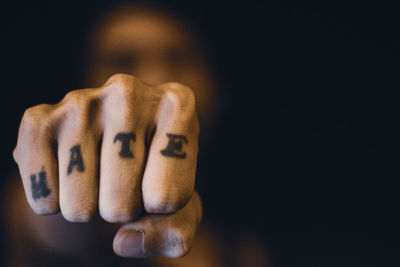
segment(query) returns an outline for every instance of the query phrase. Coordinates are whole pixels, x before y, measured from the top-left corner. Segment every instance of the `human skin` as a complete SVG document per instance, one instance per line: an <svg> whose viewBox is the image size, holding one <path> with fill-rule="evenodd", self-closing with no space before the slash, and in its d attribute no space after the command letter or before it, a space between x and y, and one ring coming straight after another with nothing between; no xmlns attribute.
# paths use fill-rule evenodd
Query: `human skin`
<svg viewBox="0 0 400 267"><path fill-rule="evenodd" d="M118 9L112 12L97 24L92 36L85 80L89 86L101 86L113 74L120 72L133 74L144 82L142 92L153 87L146 84L161 84L173 80L191 86L190 95L194 97L197 109L202 122L208 122L213 110L213 89L211 73L198 43L188 29L177 19L152 8L140 6ZM99 165L101 174L108 170L112 173L112 168L104 167L116 160L111 157L107 160L102 153L94 149L91 139L97 139L99 134L104 139L98 128L103 121L87 119L102 116L98 114L86 114L87 118L82 121L92 121L76 127L64 126L58 129L57 138L68 139L63 135L88 123L86 131L90 134L81 134L82 140L75 136L69 145L64 147L65 152L58 167L67 170L59 176L59 181L55 179L48 181L48 186L52 188L52 193L47 198L52 200L38 206L37 202L43 202L43 198L34 201L31 194L30 177L23 180L28 191L27 198L36 212L43 214L54 213L60 206L62 214L67 220L84 222L90 220L99 206L100 215L106 220L113 222L128 222L135 219L135 223L149 225L152 219L144 218L142 208L147 203L141 195L140 186L155 187L152 182L142 184L142 179L136 179L136 184L122 185L119 189L109 190L114 186L104 186L107 180L112 184L111 178L106 178L97 186L95 179L86 178L83 186L93 188L90 195L75 190L79 184L64 182L80 171L76 155L79 151L82 155L85 173L92 172L84 177L95 177L96 168L91 166ZM45 247L49 245L63 253L67 253L75 251L90 239L96 242L82 227L63 223L57 218L40 219L29 215L27 221L31 236ZM173 218L193 216L188 233L184 233L185 243L192 242L201 212L201 205L196 193L189 195L193 191L194 177L193 173L190 179L183 180L191 182L186 184L186 193L181 193L177 190L173 190L180 200L161 211L171 213L178 209ZM134 140L128 138L136 161L142 161L134 172L143 172L147 152L136 131ZM133 228L126 225L116 236L113 247L117 254L124 256L143 257L139 254L157 255L166 255L164 251L150 253L127 254L122 241L123 229ZM90 102L88 94L74 91L67 98L73 98L58 105L66 106L65 102ZM110 136L110 147L114 149L113 155L119 154L126 139ZM76 123L73 105L69 105L70 109L64 107L65 119L70 121L70 125ZM108 109L110 114L119 111L123 102L118 101ZM192 247L190 243L181 251L169 252L171 256L180 256ZM85 145L92 147L91 156L88 160L92 163L85 162ZM60 187L70 188L65 195L60 189L58 201L57 198L58 182ZM35 170L37 184L40 184L41 167ZM95 106L101 101L92 101L90 112L99 111ZM109 116L105 121L120 122L120 118ZM70 175L67 174L72 157L75 161ZM44 110L38 121L48 118L48 112ZM115 196L105 201L101 193ZM125 201L118 190L127 192ZM96 187L99 195L99 205L96 205ZM55 237L54 233L65 233L62 238ZM136 112L138 118L148 111ZM133 239L140 240L141 230ZM165 225L164 229L169 228L167 224L158 223L159 227ZM105 231L109 232L114 226L107 226ZM152 101L142 103L147 108ZM46 173L46 180L50 178L49 169ZM148 206L149 212L157 212ZM58 171L53 167L54 177ZM170 218L169 223L178 221ZM160 230L159 237L166 231ZM182 139L184 149L188 148ZM103 225L98 232L104 232ZM183 182L179 182L181 187L185 187ZM100 158L105 164L98 163ZM71 196L75 197L74 201L70 201ZM76 144L80 144L78 152ZM196 160L191 159L194 166ZM169 140L166 135L164 142ZM56 159L49 159L54 163ZM146 250L155 250L150 247ZM115 177L120 175L110 174ZM171 215L159 215L166 217ZM132 246L138 248L138 244Z"/></svg>
<svg viewBox="0 0 400 267"><path fill-rule="evenodd" d="M10 194L13 204L11 208L10 225L15 239L19 245L15 259L24 260L21 252L32 251L32 247L39 248L42 253L40 257L46 257L47 252L56 257L64 255L94 260L93 266L107 266L104 260L112 255L107 254L113 235L123 222L128 222L119 229L114 239L113 246L116 253L124 257L145 257L159 255L174 257L184 255L193 244L193 250L187 256L177 259L155 258L148 259L157 266L222 266L223 250L228 244L222 244L220 232L215 230L215 225L198 225L201 215L201 203L196 192L183 198L188 200L174 205L172 211L165 207L168 213L159 213L160 210L146 211L145 200L137 189L143 176L138 175L135 183L127 183L115 190L115 183L109 181L109 186L103 186L100 176L100 201L96 204L96 179L87 178L91 194L78 193L74 190L80 183L64 183L71 189L61 198L62 188L59 193L59 202L53 199L53 203L48 205L56 212L62 201L61 209L62 213L50 216L35 216L29 208L19 189ZM97 117L107 118L102 111L107 104L114 101L94 100L96 92L105 91L109 77L116 73L132 73L136 78L125 76L141 84L132 90L145 94L149 91L157 91L157 85L171 81L175 81L186 85L175 84L184 91L190 87L203 130L208 123L215 117L215 98L213 80L210 67L201 49L201 44L185 26L181 21L158 10L141 6L131 6L113 11L98 23L92 36L85 78L88 87L97 86L99 88L80 91L73 91L62 104L52 108L55 113L62 113L60 106L64 106L65 121L49 122L49 113L44 110L37 120L49 126L59 127L57 134L60 138L74 128L67 126L76 124L83 129L75 119L80 110L79 103L90 102L95 104L89 105L92 112L86 112L87 121L99 121ZM92 161L96 161L102 175L101 168L109 169L124 173L118 168L103 167L117 160L131 160L123 147L127 142L134 159L143 163L143 169L148 157L148 145L154 136L145 139L143 150L143 141L137 131L127 132L123 130L122 135L115 134L109 137L110 156L109 160L103 158L102 147L92 153ZM120 116L113 115L98 123L86 123L86 131L92 132L73 138L69 146L64 145L64 155L61 163L57 164L66 179L78 174L83 165L85 174L91 169L86 161L84 144L89 146L89 137L95 135L105 136L99 133L107 121L123 124ZM121 110L126 101L117 101L108 110L107 114L112 114ZM91 198L90 205L86 205L84 201L69 201L69 197L79 195L86 200ZM148 111L139 112L135 104L130 108L137 118L142 118ZM188 150L184 139L178 139L182 144L182 151L174 151L179 155ZM160 100L140 102L144 106L157 106ZM164 136L164 144L160 147L158 157L168 144L169 136ZM36 181L39 186L42 167L35 169ZM63 214L68 220L85 222L95 216L94 220L88 223L68 223ZM35 205L30 189L28 174L28 198ZM133 200L124 202L133 209L121 208L123 199ZM102 192L109 196L110 201L101 201ZM120 88L115 91L108 90L111 95L126 90ZM127 192L126 197L120 198L119 190ZM86 207L80 212L75 212L81 204ZM96 215L96 208L100 208L100 216ZM76 103L68 108L66 102ZM46 194L46 190L41 190L39 195ZM251 257L251 263L256 262L255 257ZM255 247L249 244L246 240L246 247ZM53 193L57 190L56 186L51 189ZM39 208L35 207L39 212L46 213ZM128 158L121 158L121 152ZM192 244L197 231L196 242ZM92 166L91 173L97 172ZM127 266L132 266L132 262L127 262ZM79 161L81 153L83 164ZM178 162L183 160L179 158L174 159ZM127 124L133 123L127 118ZM50 178L46 171L46 179ZM250 266L248 262L242 266ZM188 138L188 143L193 144ZM189 180L193 182L193 176Z"/></svg>
<svg viewBox="0 0 400 267"><path fill-rule="evenodd" d="M150 86L129 75L119 74L111 77L103 87L72 91L57 105L40 105L30 108L25 112L20 127L17 145L13 155L18 164L28 202L35 212L42 215L54 214L60 210L66 220L73 222L88 222L94 217L98 206L102 218L108 222L119 223L133 223L123 226L118 232L114 241L114 251L119 255L127 257L137 257L158 256L179 257L185 255L192 246L196 229L201 219L201 204L194 187L198 148L199 125L195 107L195 100L191 89L178 83L168 83L157 86Z"/></svg>

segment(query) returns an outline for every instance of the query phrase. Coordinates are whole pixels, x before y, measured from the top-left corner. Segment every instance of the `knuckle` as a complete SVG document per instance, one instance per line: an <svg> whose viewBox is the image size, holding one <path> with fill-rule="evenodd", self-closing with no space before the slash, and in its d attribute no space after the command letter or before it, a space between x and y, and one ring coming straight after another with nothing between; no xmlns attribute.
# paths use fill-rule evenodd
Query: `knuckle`
<svg viewBox="0 0 400 267"><path fill-rule="evenodd" d="M190 106L195 104L195 96L193 90L189 87L179 83L174 82L171 82L164 84L164 87L168 93L174 95L181 105L186 105Z"/></svg>
<svg viewBox="0 0 400 267"><path fill-rule="evenodd" d="M52 125L52 117L51 119L52 105L42 104L41 105L35 106L27 109L23 115L19 132L20 132L21 136L36 138L39 136L44 136L48 135Z"/></svg>
<svg viewBox="0 0 400 267"><path fill-rule="evenodd" d="M81 98L81 92L80 94L79 90L73 90L69 92L65 95L63 100L64 100L70 103L79 103L79 102Z"/></svg>
<svg viewBox="0 0 400 267"><path fill-rule="evenodd" d="M23 128L28 129L37 128L44 124L43 121L46 121L46 117L48 116L47 112L49 111L49 106L51 105L42 104L40 105L34 106L29 108L25 110L22 120L22 124Z"/></svg>
<svg viewBox="0 0 400 267"><path fill-rule="evenodd" d="M69 119L76 125L85 125L89 123L91 117L96 115L98 111L100 97L99 99L98 95L99 90L95 89L83 89L79 90L73 90L66 94L64 98L61 102L59 116L61 122L65 122Z"/></svg>
<svg viewBox="0 0 400 267"><path fill-rule="evenodd" d="M21 130L38 132L40 134L45 134L51 128L52 122L52 118L53 106L48 104L42 104L27 109L24 114L21 125Z"/></svg>
<svg viewBox="0 0 400 267"><path fill-rule="evenodd" d="M120 73L121 74L115 74L109 78L105 85L114 84L118 84L128 86L134 83L134 82L138 79L133 76L128 74L124 74Z"/></svg>
<svg viewBox="0 0 400 267"><path fill-rule="evenodd" d="M51 116L53 108L52 105L42 104L27 109L25 111L20 124L18 141L16 146L13 152L13 158L17 161L20 149L29 149L32 144L37 143L42 141L44 137L50 136L52 131L52 120Z"/></svg>
<svg viewBox="0 0 400 267"><path fill-rule="evenodd" d="M57 200L53 200L49 199L47 200L43 200L39 202L41 203L30 203L30 205L32 209L36 214L41 215L51 215L59 212L60 211L59 204Z"/></svg>
<svg viewBox="0 0 400 267"><path fill-rule="evenodd" d="M111 85L110 87L114 95L115 94L123 97L123 99L127 100L132 98L137 90L138 86L137 87L138 80L134 77L130 75L126 74L116 74L110 78Z"/></svg>
<svg viewBox="0 0 400 267"><path fill-rule="evenodd" d="M19 148L15 147L12 153L13 158L15 162L18 162L19 160L18 153L18 149Z"/></svg>
<svg viewBox="0 0 400 267"><path fill-rule="evenodd" d="M168 255L166 256L173 257L181 257L187 254L190 250L192 242L192 238L190 238L190 235L188 231L182 227L171 227L168 232L167 245L168 243Z"/></svg>
<svg viewBox="0 0 400 267"><path fill-rule="evenodd" d="M131 115L137 113L141 108L142 104L147 104L143 102L143 97L145 93L146 86L139 80L133 76L126 74L117 74L112 76L105 85L103 90L104 102L104 109L107 116L113 116L110 114L115 114L114 110L118 107L118 112L122 119L128 121L132 120Z"/></svg>
<svg viewBox="0 0 400 267"><path fill-rule="evenodd" d="M90 96L88 96L84 90L74 90L67 93L64 98L63 101L69 108L73 108L79 110L80 110L88 104L91 100Z"/></svg>
<svg viewBox="0 0 400 267"><path fill-rule="evenodd" d="M81 209L77 209L79 210L74 209L68 210L70 209L62 209L62 212L63 216L67 221L72 222L88 222L92 220L94 216L94 210L90 208L85 208Z"/></svg>
<svg viewBox="0 0 400 267"><path fill-rule="evenodd" d="M185 202L185 198L183 195L179 194L173 194L166 191L162 191L162 193L151 194L145 202L145 207L147 212L154 213L173 213L177 211L183 206Z"/></svg>
<svg viewBox="0 0 400 267"><path fill-rule="evenodd" d="M133 211L126 209L112 209L100 208L100 214L102 218L108 222L113 223L124 223L132 221L134 217Z"/></svg>
<svg viewBox="0 0 400 267"><path fill-rule="evenodd" d="M23 117L23 122L27 123L30 122L35 121L36 116L37 118L38 110L38 106L34 106L25 110Z"/></svg>
<svg viewBox="0 0 400 267"><path fill-rule="evenodd" d="M105 97L106 101L106 106L110 105L110 108L113 108L117 105L127 114L133 113L134 108L138 102L139 96L141 93L141 88L144 88L143 84L135 77L127 74L116 74L111 77L107 82L104 87L103 93Z"/></svg>
<svg viewBox="0 0 400 267"><path fill-rule="evenodd" d="M186 86L179 83L173 82L168 83L161 85L165 90L165 95L168 99L174 106L178 108L181 113L185 113L192 117L196 112L196 102L194 93L192 89Z"/></svg>

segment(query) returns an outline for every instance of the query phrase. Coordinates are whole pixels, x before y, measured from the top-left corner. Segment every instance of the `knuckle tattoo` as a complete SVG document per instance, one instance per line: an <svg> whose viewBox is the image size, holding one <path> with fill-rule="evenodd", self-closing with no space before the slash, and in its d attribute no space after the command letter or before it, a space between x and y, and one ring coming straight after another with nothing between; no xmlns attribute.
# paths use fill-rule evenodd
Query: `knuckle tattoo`
<svg viewBox="0 0 400 267"><path fill-rule="evenodd" d="M84 172L85 169L82 157L80 145L74 145L70 150L70 159L67 170L67 174L70 175L72 172L75 166L79 172Z"/></svg>
<svg viewBox="0 0 400 267"><path fill-rule="evenodd" d="M183 135L179 135L168 133L167 134L166 134L168 138L168 143L167 145L164 149L160 151L162 155L166 156L167 157L173 157L181 159L185 159L186 157L186 152L182 152L183 144L188 144L188 142L187 138Z"/></svg>
<svg viewBox="0 0 400 267"><path fill-rule="evenodd" d="M44 168L37 174L31 174L30 177L31 185L32 197L35 202L41 198L45 198L50 195L51 191L48 187L47 182L47 176L45 171Z"/></svg>
<svg viewBox="0 0 400 267"><path fill-rule="evenodd" d="M136 137L134 133L123 133L121 132L116 135L114 139L114 143L116 143L118 141L122 142L121 143L121 149L119 153L119 156L122 158L132 158L134 157L132 152L130 148L130 141L136 141Z"/></svg>
<svg viewBox="0 0 400 267"><path fill-rule="evenodd" d="M40 105L29 108L25 111L21 124L21 128L24 127L27 132L36 132L39 136L52 129L51 127L59 123L51 116L55 110L59 110L58 115L64 114L60 117L62 121L66 112L72 113L71 110L78 111L79 116L85 115L92 116L90 111L86 113L86 108L95 100L99 93L104 96L104 88L108 86L113 86L112 94L123 94L124 98L135 99L139 81L131 75L121 74L116 74L109 79L105 86L94 91L87 89L70 91L58 105ZM193 120L196 113L195 108L195 99L193 91L189 88L178 83L168 83L164 85L165 91L165 95L172 97L173 104L178 106L179 111L186 114L181 119ZM176 132L169 132L169 131L160 136L165 139L165 145L159 149L159 153L162 157L183 160L187 159L187 147L192 144L187 136ZM48 181L48 174L43 166L40 171L29 175L32 197L34 201L48 198L51 194ZM125 160L134 159L133 147L136 142L136 136L135 132L117 132L114 136L112 143L119 148L115 156ZM85 150L82 150L81 144L76 144L69 149L69 161L66 167L66 173L68 177L74 172L81 173L85 173ZM152 202L157 206L163 210L175 210L177 201L172 198L160 196L153 198ZM17 157L18 151L18 144L13 153L15 160ZM47 135L57 133L46 133ZM80 120L74 116L75 120Z"/></svg>

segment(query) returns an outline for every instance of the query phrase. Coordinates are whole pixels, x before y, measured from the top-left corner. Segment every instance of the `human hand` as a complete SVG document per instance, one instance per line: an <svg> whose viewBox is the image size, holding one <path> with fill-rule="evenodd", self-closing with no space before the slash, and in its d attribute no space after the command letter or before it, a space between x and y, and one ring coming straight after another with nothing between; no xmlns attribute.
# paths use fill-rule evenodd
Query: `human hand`
<svg viewBox="0 0 400 267"><path fill-rule="evenodd" d="M168 83L157 86L150 86L129 75L119 74L111 77L104 86L97 88L71 91L60 103L53 105L39 105L26 110L20 126L17 146L13 155L19 167L27 199L34 212L43 215L57 213L60 209L65 219L72 222L87 222L93 218L98 208L102 218L109 222L130 223L121 227L114 240L114 250L120 256L141 257L158 255L177 257L186 254L191 247L196 229L201 219L201 202L194 190L194 184L197 159L199 126L193 93L189 88L177 83Z"/></svg>

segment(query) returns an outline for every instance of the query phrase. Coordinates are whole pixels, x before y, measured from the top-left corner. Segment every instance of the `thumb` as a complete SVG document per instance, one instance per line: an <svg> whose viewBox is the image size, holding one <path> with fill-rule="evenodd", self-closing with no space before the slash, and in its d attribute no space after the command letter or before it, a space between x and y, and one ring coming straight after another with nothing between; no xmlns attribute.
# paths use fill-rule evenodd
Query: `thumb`
<svg viewBox="0 0 400 267"><path fill-rule="evenodd" d="M195 191L188 203L180 210L174 214L162 215L148 215L137 221L123 226L119 229L114 239L113 248L116 254L123 257L133 257L137 258L154 256L177 257L181 257L188 253L193 244L196 230L201 218L202 210L200 198Z"/></svg>

